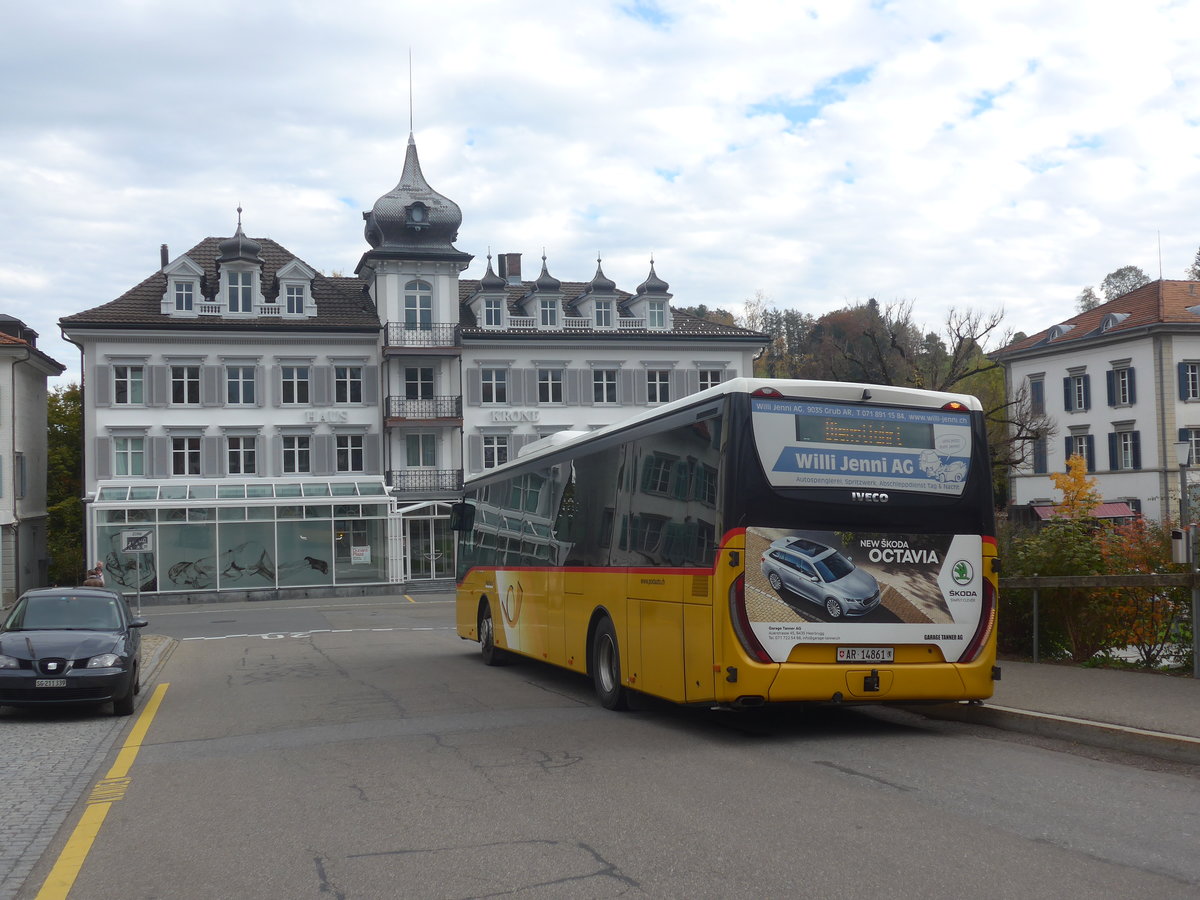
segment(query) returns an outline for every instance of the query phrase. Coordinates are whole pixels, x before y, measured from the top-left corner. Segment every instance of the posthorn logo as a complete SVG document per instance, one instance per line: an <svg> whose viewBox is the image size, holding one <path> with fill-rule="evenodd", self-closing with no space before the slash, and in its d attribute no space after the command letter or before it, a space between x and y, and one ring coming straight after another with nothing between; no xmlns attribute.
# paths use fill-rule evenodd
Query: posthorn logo
<svg viewBox="0 0 1200 900"><path fill-rule="evenodd" d="M961 585L965 585L971 582L974 576L973 568L970 563L965 560L958 560L952 565L951 576L955 583Z"/></svg>

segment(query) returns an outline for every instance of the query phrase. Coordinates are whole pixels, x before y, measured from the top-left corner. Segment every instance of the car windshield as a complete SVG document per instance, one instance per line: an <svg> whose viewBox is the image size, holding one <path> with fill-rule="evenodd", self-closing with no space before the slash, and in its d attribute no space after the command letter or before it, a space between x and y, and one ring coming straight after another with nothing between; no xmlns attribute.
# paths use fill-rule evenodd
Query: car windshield
<svg viewBox="0 0 1200 900"><path fill-rule="evenodd" d="M6 630L116 630L122 627L116 599L111 597L63 594L27 597L24 602L18 605L5 624Z"/></svg>
<svg viewBox="0 0 1200 900"><path fill-rule="evenodd" d="M814 562L826 582L836 581L850 574L856 568L850 562L839 554L834 552Z"/></svg>

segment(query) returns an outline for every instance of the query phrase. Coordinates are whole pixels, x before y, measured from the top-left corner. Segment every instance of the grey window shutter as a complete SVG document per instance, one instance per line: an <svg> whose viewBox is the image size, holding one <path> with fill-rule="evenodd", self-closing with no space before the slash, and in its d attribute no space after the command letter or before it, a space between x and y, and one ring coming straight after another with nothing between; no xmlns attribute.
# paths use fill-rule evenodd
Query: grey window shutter
<svg viewBox="0 0 1200 900"><path fill-rule="evenodd" d="M481 379L481 371L477 368L471 368L466 371L466 401L469 406L480 406L482 402Z"/></svg>
<svg viewBox="0 0 1200 900"><path fill-rule="evenodd" d="M594 405L595 401L596 380L596 375L595 370L584 370L579 373L580 387L580 401L581 405Z"/></svg>
<svg viewBox="0 0 1200 900"><path fill-rule="evenodd" d="M686 377L686 386L684 389L687 394L697 393L700 389L699 369L690 369L685 371Z"/></svg>
<svg viewBox="0 0 1200 900"><path fill-rule="evenodd" d="M329 475L334 474L335 467L334 446L334 436L329 434L315 434L311 440L312 453L311 460L312 475Z"/></svg>
<svg viewBox="0 0 1200 900"><path fill-rule="evenodd" d="M332 402L332 366L316 366L311 369L311 397L313 406L329 406Z"/></svg>
<svg viewBox="0 0 1200 900"><path fill-rule="evenodd" d="M148 439L150 446L150 458L146 467L146 475L153 477L164 477L172 474L170 446L170 438L163 436L156 436Z"/></svg>
<svg viewBox="0 0 1200 900"><path fill-rule="evenodd" d="M626 392L626 399L622 402L630 402L640 405L646 405L648 402L648 373L644 368L639 370L628 372L632 383L632 394ZM626 375L625 370L622 370L622 376Z"/></svg>
<svg viewBox="0 0 1200 900"><path fill-rule="evenodd" d="M676 369L671 371L670 378L670 400L675 400L695 391L689 390L688 375L696 373Z"/></svg>
<svg viewBox="0 0 1200 900"><path fill-rule="evenodd" d="M112 387L112 371L107 365L99 365L94 367L92 374L92 381L87 387L91 393L91 404L96 407L107 407L111 405Z"/></svg>
<svg viewBox="0 0 1200 900"><path fill-rule="evenodd" d="M266 475L270 469L269 462L266 455L266 441L262 435L256 435L253 440L254 458L254 474L260 476Z"/></svg>
<svg viewBox="0 0 1200 900"><path fill-rule="evenodd" d="M538 401L538 373L536 368L527 368L518 371L523 372L524 380L524 404L530 406L536 405Z"/></svg>
<svg viewBox="0 0 1200 900"><path fill-rule="evenodd" d="M254 367L254 399L256 407L263 407L265 399L266 387L264 377L264 368L260 365Z"/></svg>
<svg viewBox="0 0 1200 900"><path fill-rule="evenodd" d="M635 396L635 390L634 371L621 368L618 372L618 392L617 401L621 404L630 404L638 402L646 404L646 386L644 369L641 373L641 391L640 402Z"/></svg>
<svg viewBox="0 0 1200 900"><path fill-rule="evenodd" d="M107 437L98 437L95 442L95 455L94 460L95 478L100 479L112 478L112 452L111 439Z"/></svg>
<svg viewBox="0 0 1200 900"><path fill-rule="evenodd" d="M525 405L524 392L524 381L522 369L511 368L506 371L505 376L507 383L508 406L521 406Z"/></svg>
<svg viewBox="0 0 1200 900"><path fill-rule="evenodd" d="M736 377L736 372L731 369L724 369L721 374L721 382L725 382L730 380Z"/></svg>
<svg viewBox="0 0 1200 900"><path fill-rule="evenodd" d="M273 365L270 370L272 398L272 406L277 408L282 406L282 379L281 366Z"/></svg>
<svg viewBox="0 0 1200 900"><path fill-rule="evenodd" d="M224 371L223 367L207 365L202 368L201 398L203 407L215 407L224 405L225 397L222 390L223 385L222 378Z"/></svg>
<svg viewBox="0 0 1200 900"><path fill-rule="evenodd" d="M276 434L271 436L269 443L270 445L270 459L268 465L262 465L262 461L260 461L260 468L265 471L269 469L271 475L276 476L282 475L282 450L283 444L281 435Z"/></svg>
<svg viewBox="0 0 1200 900"><path fill-rule="evenodd" d="M363 368L362 398L365 405L377 405L379 401L379 383L380 375L378 366L367 366Z"/></svg>
<svg viewBox="0 0 1200 900"><path fill-rule="evenodd" d="M147 405L157 407L166 406L170 401L168 370L166 366L151 366L146 369L149 378L148 391L148 400Z"/></svg>
<svg viewBox="0 0 1200 900"><path fill-rule="evenodd" d="M470 435L467 440L468 450L468 458L469 472L474 473L482 471L483 467L482 438L480 435Z"/></svg>
<svg viewBox="0 0 1200 900"><path fill-rule="evenodd" d="M364 468L366 474L381 474L381 436L377 434L369 434L364 436Z"/></svg>
<svg viewBox="0 0 1200 900"><path fill-rule="evenodd" d="M581 371L573 369L568 369L564 371L564 398L567 405L580 405L580 381Z"/></svg>
<svg viewBox="0 0 1200 900"><path fill-rule="evenodd" d="M222 439L215 436L204 436L201 442L201 474L209 476L225 474L225 458L221 451Z"/></svg>

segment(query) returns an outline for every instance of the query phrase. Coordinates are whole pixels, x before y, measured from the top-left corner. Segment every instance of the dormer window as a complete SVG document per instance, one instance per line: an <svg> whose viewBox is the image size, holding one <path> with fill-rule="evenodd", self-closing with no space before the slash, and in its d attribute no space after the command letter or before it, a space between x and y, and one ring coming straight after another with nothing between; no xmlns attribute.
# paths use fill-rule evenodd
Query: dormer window
<svg viewBox="0 0 1200 900"><path fill-rule="evenodd" d="M613 316L613 301L609 300L596 300L594 310L594 320L596 328L612 328L614 323Z"/></svg>
<svg viewBox="0 0 1200 900"><path fill-rule="evenodd" d="M501 328L503 325L503 300L500 298L486 298L484 301L484 326L488 328Z"/></svg>
<svg viewBox="0 0 1200 900"><path fill-rule="evenodd" d="M252 313L253 301L253 273L248 271L229 271L225 273L228 311L232 313Z"/></svg>
<svg viewBox="0 0 1200 900"><path fill-rule="evenodd" d="M557 328L559 324L559 304L557 300L552 298L541 298L539 301L539 323L541 328Z"/></svg>
<svg viewBox="0 0 1200 900"><path fill-rule="evenodd" d="M286 296L286 313L293 315L304 315L304 295L305 293L303 285L290 284L285 286Z"/></svg>
<svg viewBox="0 0 1200 900"><path fill-rule="evenodd" d="M667 305L666 301L660 300L652 300L648 302L647 311L647 327L651 329L666 329L666 311Z"/></svg>
<svg viewBox="0 0 1200 900"><path fill-rule="evenodd" d="M193 311L194 307L195 282L191 281L175 281L175 311L188 312Z"/></svg>
<svg viewBox="0 0 1200 900"><path fill-rule="evenodd" d="M411 230L419 232L429 228L429 220L428 209L424 203L418 201L409 205L406 210L405 227Z"/></svg>

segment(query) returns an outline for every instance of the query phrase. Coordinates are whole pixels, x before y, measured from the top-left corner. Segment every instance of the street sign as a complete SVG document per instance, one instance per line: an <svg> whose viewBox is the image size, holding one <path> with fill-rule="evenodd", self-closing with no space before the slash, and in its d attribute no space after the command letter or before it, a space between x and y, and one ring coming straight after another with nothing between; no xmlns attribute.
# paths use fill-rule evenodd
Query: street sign
<svg viewBox="0 0 1200 900"><path fill-rule="evenodd" d="M121 531L121 551L127 553L144 553L153 551L152 541L154 532L150 529L139 530Z"/></svg>

